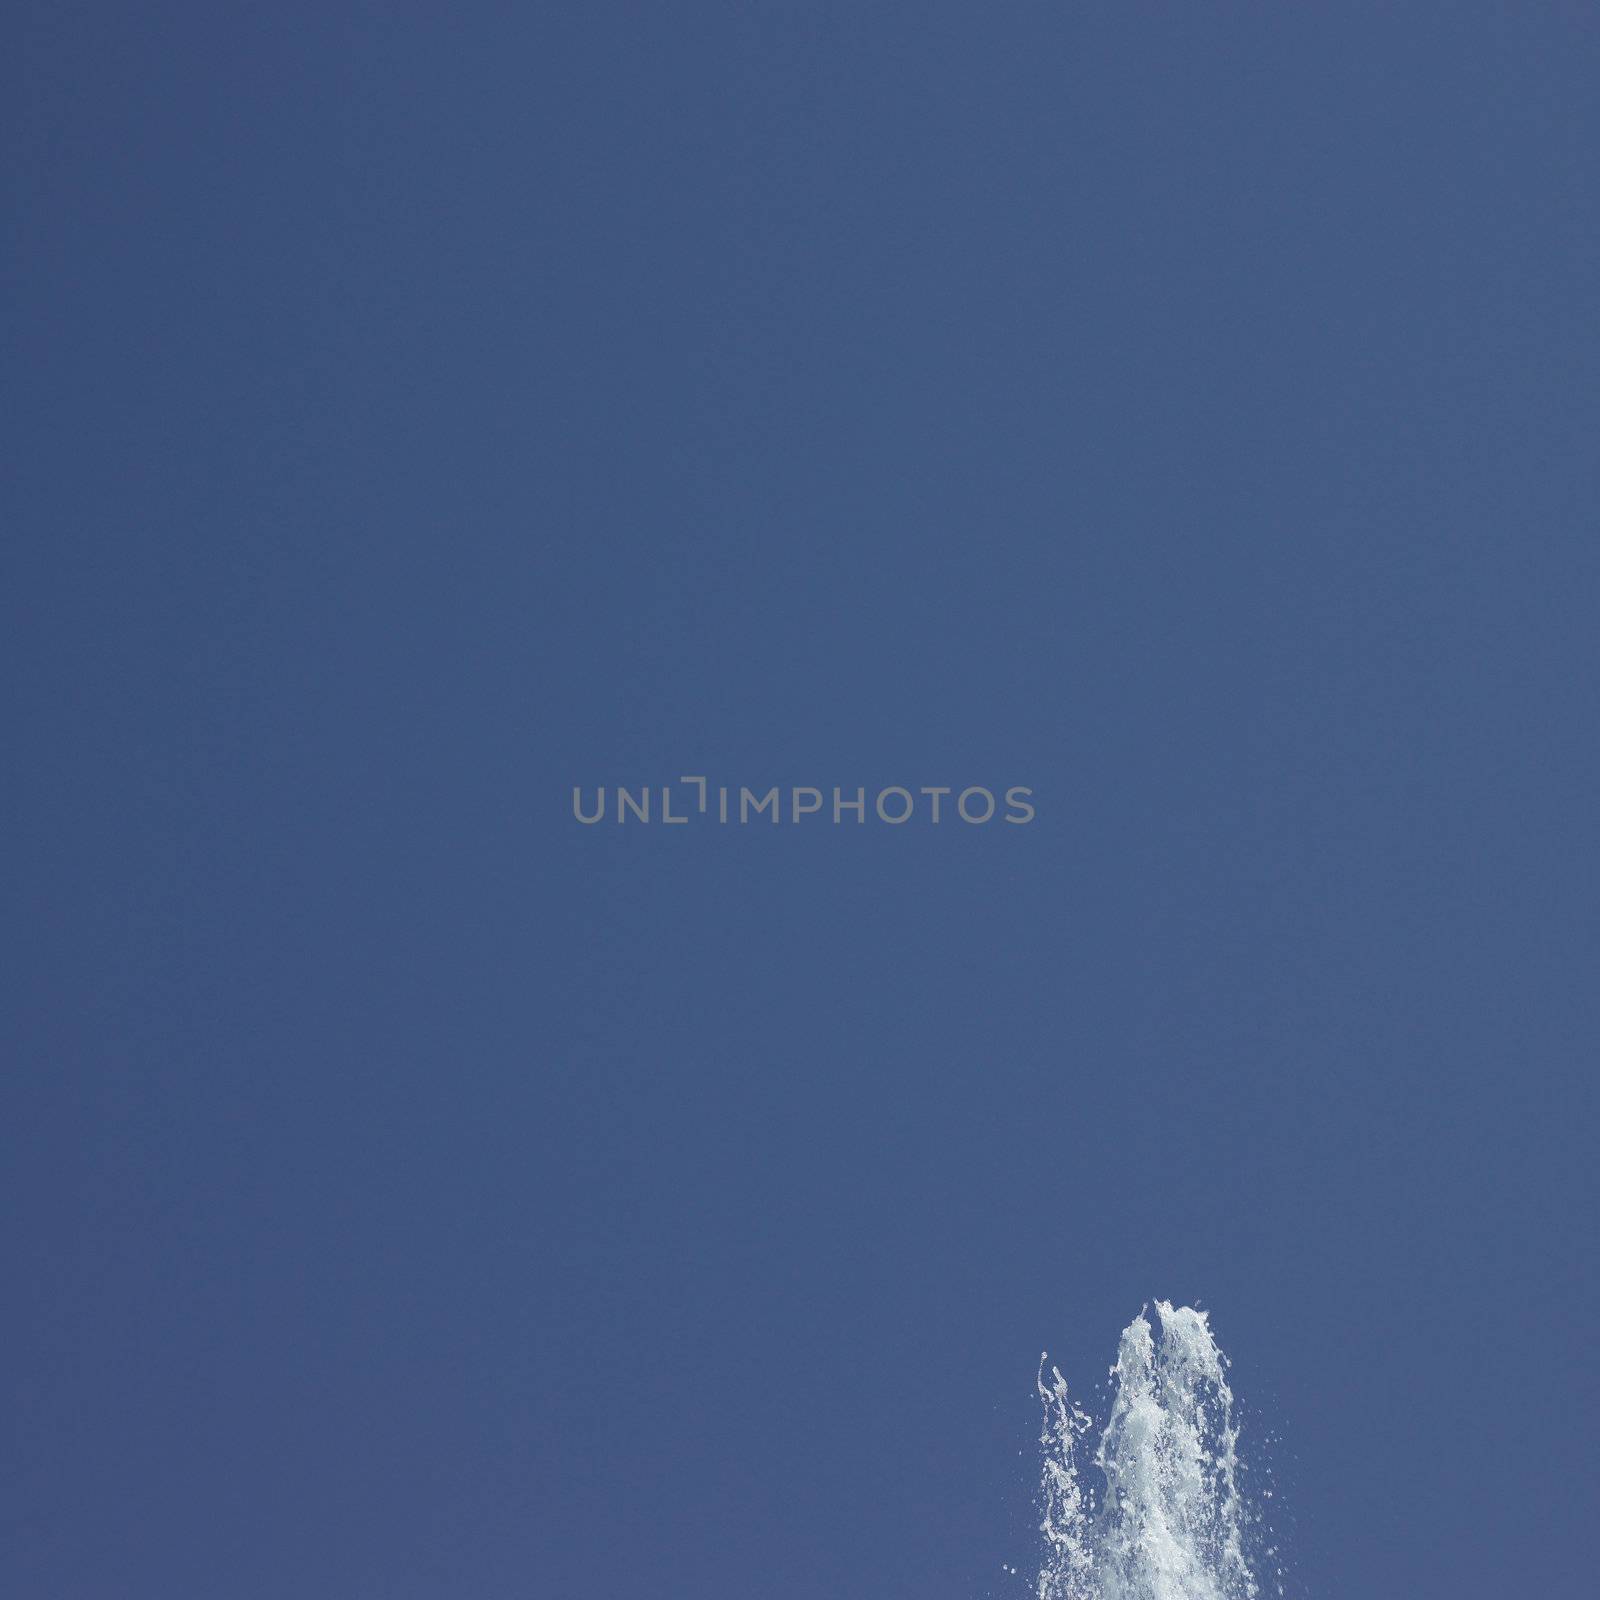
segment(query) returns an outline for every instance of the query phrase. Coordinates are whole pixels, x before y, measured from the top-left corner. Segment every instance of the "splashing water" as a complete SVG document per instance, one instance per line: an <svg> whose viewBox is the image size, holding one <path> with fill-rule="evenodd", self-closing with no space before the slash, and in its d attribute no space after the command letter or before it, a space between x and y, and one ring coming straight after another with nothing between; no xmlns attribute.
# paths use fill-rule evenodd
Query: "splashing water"
<svg viewBox="0 0 1600 1600"><path fill-rule="evenodd" d="M1097 1495L1086 1483L1079 1463L1092 1419L1072 1400L1060 1371L1041 1360L1038 1385L1044 1409L1042 1502L1045 1557L1038 1581L1038 1600L1255 1600L1259 1590L1243 1550L1247 1519L1238 1486L1237 1430L1232 1419L1233 1396L1225 1378L1226 1359L1212 1337L1205 1312L1157 1301L1159 1338L1143 1312L1124 1330L1112 1376L1115 1390L1110 1415L1092 1459L1104 1484Z"/></svg>

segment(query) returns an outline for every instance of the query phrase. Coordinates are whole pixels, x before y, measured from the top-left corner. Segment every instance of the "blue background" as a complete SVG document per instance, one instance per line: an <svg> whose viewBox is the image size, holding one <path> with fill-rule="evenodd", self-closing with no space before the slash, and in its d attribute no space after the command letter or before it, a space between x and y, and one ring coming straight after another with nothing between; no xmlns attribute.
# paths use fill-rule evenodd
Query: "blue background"
<svg viewBox="0 0 1600 1600"><path fill-rule="evenodd" d="M1594 1360L1597 241L1600 27L1578 4L120 5L19 5L7 21L6 970L3 1583L17 1597L1022 1597L1033 1562L1037 1352L1087 1385L1148 1296L1208 1305L1251 1414L1245 1452L1274 1433L1298 1592L1322 1596L1579 1594L1594 1573ZM571 785L665 783L684 772L740 785L1031 784L1040 812L1030 827L578 827Z"/></svg>

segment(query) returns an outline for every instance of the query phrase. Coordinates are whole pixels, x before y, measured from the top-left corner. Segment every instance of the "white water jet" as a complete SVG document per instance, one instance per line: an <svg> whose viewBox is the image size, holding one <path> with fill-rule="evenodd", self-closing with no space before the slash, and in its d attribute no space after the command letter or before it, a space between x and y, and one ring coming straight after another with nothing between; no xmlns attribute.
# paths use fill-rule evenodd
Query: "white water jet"
<svg viewBox="0 0 1600 1600"><path fill-rule="evenodd" d="M1093 1421L1071 1398L1064 1377L1041 1356L1038 1386L1044 1409L1041 1503L1045 1553L1037 1584L1038 1600L1255 1600L1260 1590L1246 1557L1245 1538L1250 1520L1241 1497L1232 1394L1225 1376L1227 1363L1201 1311L1157 1301L1158 1335L1143 1312L1124 1330L1112 1374L1114 1393L1109 1418L1091 1459L1100 1479L1097 1488L1087 1483L1081 1462Z"/></svg>

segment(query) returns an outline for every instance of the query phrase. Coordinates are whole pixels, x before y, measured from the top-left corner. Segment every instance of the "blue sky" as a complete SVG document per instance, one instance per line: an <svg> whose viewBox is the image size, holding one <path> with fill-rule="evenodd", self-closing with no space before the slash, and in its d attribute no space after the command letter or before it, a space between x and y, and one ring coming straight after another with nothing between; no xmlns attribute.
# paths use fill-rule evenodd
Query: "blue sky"
<svg viewBox="0 0 1600 1600"><path fill-rule="evenodd" d="M1274 1432L1297 1581L1308 1596L1576 1594L1593 1571L1595 875L1596 26L1576 6L1091 4L22 6L11 18L6 112L8 1004L3 1150L7 1408L0 1587L67 1597L1021 1596L1031 1562L1037 1352L1090 1381L1153 1295L1208 1306L1254 1432ZM686 772L746 785L1031 785L1039 814L1028 827L579 827L571 785L666 783Z"/></svg>

